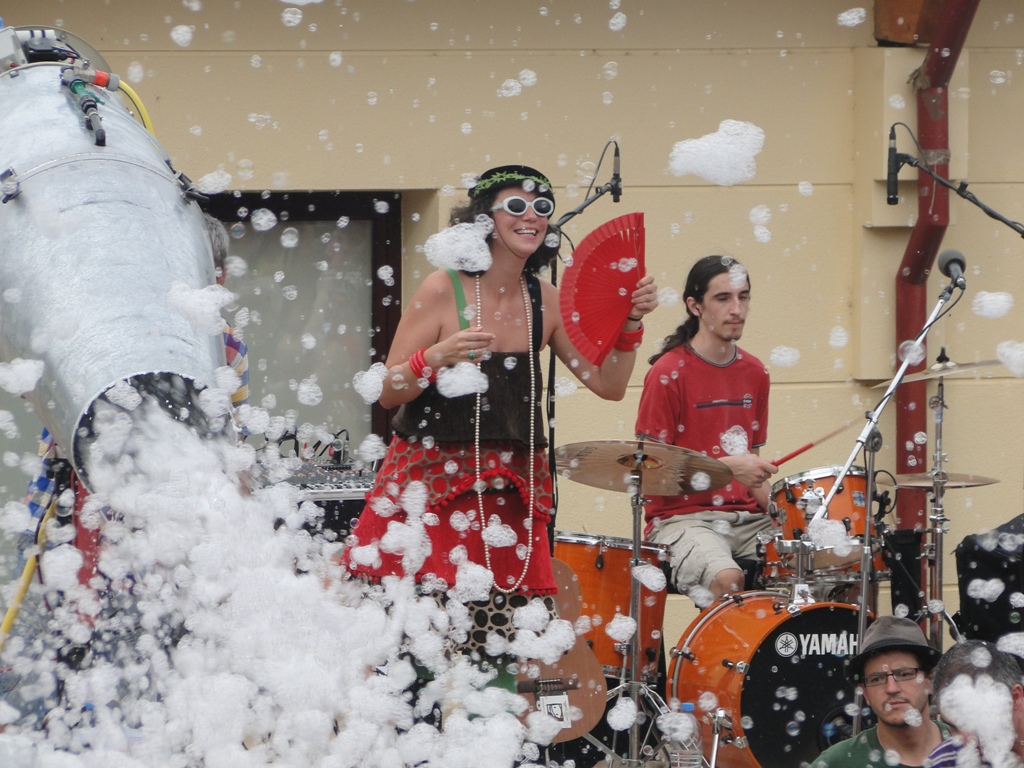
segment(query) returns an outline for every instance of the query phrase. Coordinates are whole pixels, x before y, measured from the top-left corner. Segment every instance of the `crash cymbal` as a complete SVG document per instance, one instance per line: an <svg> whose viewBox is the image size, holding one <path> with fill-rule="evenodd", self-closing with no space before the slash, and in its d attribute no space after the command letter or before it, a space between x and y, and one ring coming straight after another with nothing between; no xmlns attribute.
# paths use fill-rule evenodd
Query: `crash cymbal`
<svg viewBox="0 0 1024 768"><path fill-rule="evenodd" d="M962 488L983 486L998 483L999 479L967 473L943 473L946 477L944 488ZM905 474L899 474L895 476L895 485L899 488L924 488L929 489L933 487L932 473ZM878 484L893 485L892 478L880 474L877 479Z"/></svg>
<svg viewBox="0 0 1024 768"><path fill-rule="evenodd" d="M590 486L611 491L631 493L636 492L634 472L640 472L641 494L652 496L671 496L716 489L726 485L732 478L732 472L726 465L701 453L680 447L655 442L614 440L596 440L563 445L555 450L557 470L562 477Z"/></svg>
<svg viewBox="0 0 1024 768"><path fill-rule="evenodd" d="M999 360L986 360L972 363L958 363L951 361L933 364L921 372L905 376L901 384L930 379L955 375L1001 364ZM875 388L887 387L890 382L887 381L874 387Z"/></svg>

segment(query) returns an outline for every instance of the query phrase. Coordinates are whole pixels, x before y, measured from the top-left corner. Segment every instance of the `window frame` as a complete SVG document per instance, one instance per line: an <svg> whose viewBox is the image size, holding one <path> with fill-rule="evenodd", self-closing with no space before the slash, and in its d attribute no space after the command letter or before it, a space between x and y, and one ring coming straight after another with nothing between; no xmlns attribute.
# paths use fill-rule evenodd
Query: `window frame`
<svg viewBox="0 0 1024 768"><path fill-rule="evenodd" d="M401 193L394 191L291 190L287 191L232 191L210 195L200 206L229 227L236 222L244 222L249 216L239 217L238 212L243 208L250 212L262 208L271 210L280 220L336 222L340 217L371 222L371 276L373 274L370 325L374 329L372 362L384 363L400 319L402 287ZM391 436L389 414L378 402L371 406L371 431L389 440ZM389 285L375 277L384 266L392 270L393 283Z"/></svg>

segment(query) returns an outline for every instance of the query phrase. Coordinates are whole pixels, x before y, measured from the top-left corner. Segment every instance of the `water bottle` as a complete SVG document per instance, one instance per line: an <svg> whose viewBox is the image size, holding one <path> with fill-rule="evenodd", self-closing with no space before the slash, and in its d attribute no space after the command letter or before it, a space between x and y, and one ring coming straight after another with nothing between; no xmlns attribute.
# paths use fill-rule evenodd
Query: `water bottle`
<svg viewBox="0 0 1024 768"><path fill-rule="evenodd" d="M667 713L658 717L658 727L668 739L667 751L671 768L703 768L703 741L700 723L694 713L694 705L690 702L685 702L680 705L680 711Z"/></svg>

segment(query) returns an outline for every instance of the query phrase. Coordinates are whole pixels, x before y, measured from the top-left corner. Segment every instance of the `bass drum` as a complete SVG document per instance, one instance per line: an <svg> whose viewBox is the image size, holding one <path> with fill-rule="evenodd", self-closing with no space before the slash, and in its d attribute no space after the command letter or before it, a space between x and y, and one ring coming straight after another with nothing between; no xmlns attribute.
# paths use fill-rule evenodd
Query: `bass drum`
<svg viewBox="0 0 1024 768"><path fill-rule="evenodd" d="M671 654L670 696L680 702L693 702L702 724L705 752L710 753L713 735L710 715L721 707L732 726L722 730L717 760L718 768L787 768L811 762L824 749L849 734L849 712L855 712L854 695L843 674L844 660L857 652L857 611L853 606L822 602L794 606L777 592L747 592L728 597L705 610L692 622Z"/></svg>

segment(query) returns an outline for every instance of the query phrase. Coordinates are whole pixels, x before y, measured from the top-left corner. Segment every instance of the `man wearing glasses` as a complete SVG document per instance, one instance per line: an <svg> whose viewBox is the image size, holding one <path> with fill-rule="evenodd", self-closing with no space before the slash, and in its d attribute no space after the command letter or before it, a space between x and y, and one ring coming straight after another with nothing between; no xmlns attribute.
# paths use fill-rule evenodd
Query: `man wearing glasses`
<svg viewBox="0 0 1024 768"><path fill-rule="evenodd" d="M875 621L864 634L860 652L848 661L846 675L851 684L858 687L877 720L877 725L829 748L814 761L813 768L892 768L922 766L929 755L949 733L948 726L930 719L931 675L942 653L929 646L921 629L910 619L884 615Z"/></svg>

